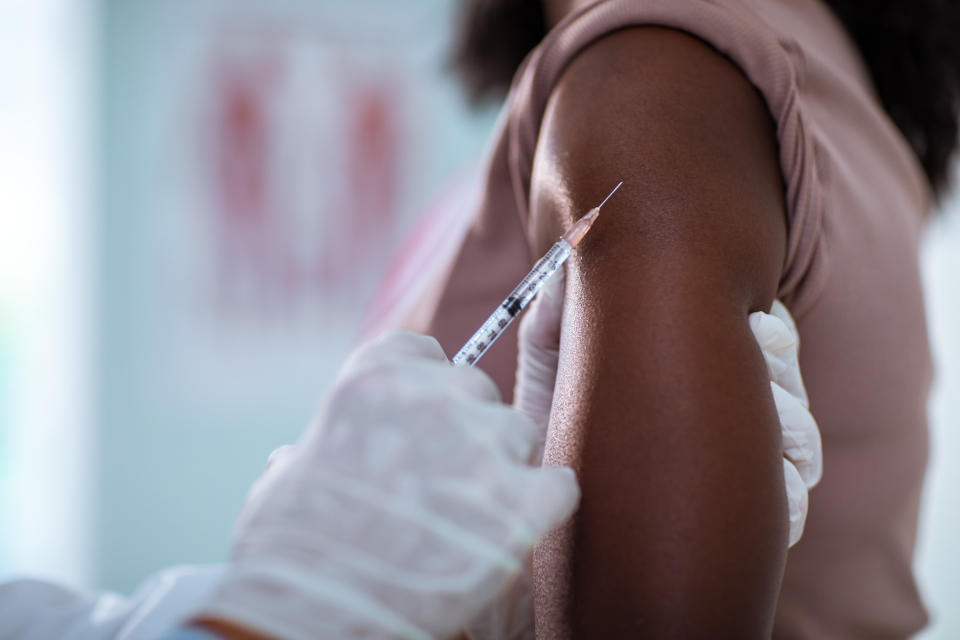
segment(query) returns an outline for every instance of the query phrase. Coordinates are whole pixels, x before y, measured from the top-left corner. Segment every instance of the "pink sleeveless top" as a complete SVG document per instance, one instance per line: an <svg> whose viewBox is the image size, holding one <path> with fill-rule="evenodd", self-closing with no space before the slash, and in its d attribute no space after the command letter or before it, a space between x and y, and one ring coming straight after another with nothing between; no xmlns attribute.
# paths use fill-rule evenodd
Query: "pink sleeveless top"
<svg viewBox="0 0 960 640"><path fill-rule="evenodd" d="M459 255L420 310L433 320L415 328L436 334L448 353L454 353L532 264L526 214L531 170L541 119L551 90L569 61L594 40L621 27L649 25L677 28L701 39L732 60L762 94L776 123L788 216L788 250L778 294L796 318L801 338L800 359L814 414L823 432L824 480L812 491L805 536L789 553L776 619L775 638L906 638L927 621L911 569L920 494L927 457L926 405L931 369L918 265L918 245L929 204L928 184L911 149L880 106L859 53L836 17L819 0L602 0L570 16L550 32L517 73L491 152L482 201ZM510 398L516 356L515 328L480 362Z"/></svg>

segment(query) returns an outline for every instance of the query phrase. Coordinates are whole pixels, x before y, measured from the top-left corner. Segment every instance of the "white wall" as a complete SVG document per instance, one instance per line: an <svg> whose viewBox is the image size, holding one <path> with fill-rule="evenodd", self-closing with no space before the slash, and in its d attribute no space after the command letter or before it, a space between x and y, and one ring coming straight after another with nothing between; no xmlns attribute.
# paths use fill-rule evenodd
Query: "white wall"
<svg viewBox="0 0 960 640"><path fill-rule="evenodd" d="M442 63L455 0L351 0L169 0L153 2L106 1L103 59L103 216L99 275L102 288L99 334L100 463L97 468L99 585L127 591L151 572L170 564L220 561L227 555L233 521L251 481L261 472L269 451L298 437L358 331L374 288L398 239L446 182L475 160L489 131L490 118L471 119ZM261 196L251 196L247 188L225 188L224 183L259 185ZM224 170L241 178L225 180Z"/></svg>

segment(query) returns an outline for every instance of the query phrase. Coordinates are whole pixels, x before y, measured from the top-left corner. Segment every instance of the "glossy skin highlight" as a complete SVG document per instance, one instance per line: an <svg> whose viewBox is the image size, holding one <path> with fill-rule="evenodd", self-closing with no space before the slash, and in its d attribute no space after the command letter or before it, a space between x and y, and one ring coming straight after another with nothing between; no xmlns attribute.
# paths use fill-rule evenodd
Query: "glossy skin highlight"
<svg viewBox="0 0 960 640"><path fill-rule="evenodd" d="M785 208L774 126L761 97L734 65L698 39L674 30L645 27L620 30L592 44L571 63L553 92L540 133L531 188L531 230L539 252L621 178L625 182L569 262L558 378L545 461L576 468L583 492L578 516L538 546L534 560L538 638L769 638L787 550L787 514L782 473L779 424L762 355L749 330L747 315L771 307L786 252ZM567 186L559 195L550 187L559 181Z"/></svg>

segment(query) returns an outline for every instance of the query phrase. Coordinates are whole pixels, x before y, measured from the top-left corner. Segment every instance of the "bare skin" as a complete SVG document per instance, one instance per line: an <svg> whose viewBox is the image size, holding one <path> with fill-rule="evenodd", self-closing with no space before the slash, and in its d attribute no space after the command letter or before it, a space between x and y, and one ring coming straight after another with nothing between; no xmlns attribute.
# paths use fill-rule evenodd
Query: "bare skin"
<svg viewBox="0 0 960 640"><path fill-rule="evenodd" d="M746 321L751 311L770 309L786 247L785 209L774 127L761 97L732 63L696 38L677 31L648 27L620 30L591 45L572 62L553 92L540 134L532 183L532 230L539 252L621 180L625 181L569 263L559 371L545 462L575 467L584 493L576 518L536 548L535 569L538 638L769 638L787 549L787 512L783 482L779 424L762 356Z"/></svg>

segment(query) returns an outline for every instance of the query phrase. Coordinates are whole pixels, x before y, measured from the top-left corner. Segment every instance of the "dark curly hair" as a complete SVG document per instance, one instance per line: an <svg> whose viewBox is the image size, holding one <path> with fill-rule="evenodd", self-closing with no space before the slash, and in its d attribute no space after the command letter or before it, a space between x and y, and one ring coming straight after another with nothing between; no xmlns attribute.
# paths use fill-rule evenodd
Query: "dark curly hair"
<svg viewBox="0 0 960 640"><path fill-rule="evenodd" d="M960 3L955 0L872 0L824 0L834 11L857 44L869 70L882 105L913 148L935 193L942 195L951 183L952 161L957 146L960 121ZM474 102L500 97L505 93L515 71L526 55L545 36L547 25L541 2L530 0L469 0L464 3L452 60Z"/></svg>

